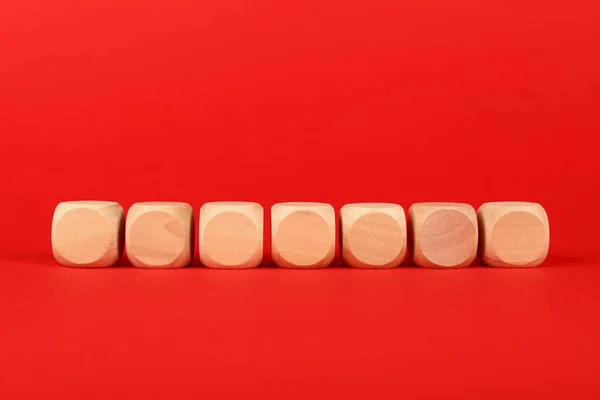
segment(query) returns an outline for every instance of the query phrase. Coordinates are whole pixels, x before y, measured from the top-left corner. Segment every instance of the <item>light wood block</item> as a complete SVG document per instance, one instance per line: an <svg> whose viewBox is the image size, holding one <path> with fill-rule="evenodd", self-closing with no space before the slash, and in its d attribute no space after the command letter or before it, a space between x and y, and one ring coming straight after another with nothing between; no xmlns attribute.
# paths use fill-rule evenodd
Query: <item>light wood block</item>
<svg viewBox="0 0 600 400"><path fill-rule="evenodd" d="M127 214L126 227L126 254L131 263L136 267L157 268L171 268L184 267L191 262L193 255L193 209L189 204L178 202L143 202L132 205Z"/></svg>
<svg viewBox="0 0 600 400"><path fill-rule="evenodd" d="M272 222L272 259L276 265L286 268L321 268L329 266L335 257L335 213L333 207L329 204L323 203L291 202L289 203L279 203L274 205L271 210Z"/></svg>
<svg viewBox="0 0 600 400"><path fill-rule="evenodd" d="M405 258L407 247L406 219L404 210L400 205L387 203L357 203L344 205L340 211L342 243L341 253L343 262L350 267L365 268L391 268L399 266Z"/></svg>
<svg viewBox="0 0 600 400"><path fill-rule="evenodd" d="M545 259L549 251L550 234L548 216L541 204L525 202L490 202L482 204L477 213L481 232L480 257L484 264L495 267L532 267L540 265Z"/></svg>
<svg viewBox="0 0 600 400"><path fill-rule="evenodd" d="M122 207L117 202L101 201L68 201L59 203L56 208L53 216L51 237L53 254L58 263L65 266L78 267L106 267L114 265L121 258L123 247L123 230L124 212Z"/></svg>
<svg viewBox="0 0 600 400"><path fill-rule="evenodd" d="M199 236L200 258L203 265L213 268L222 268L237 269L257 267L263 260L263 238L264 210L260 204L251 202L210 202L203 205L200 210Z"/></svg>
<svg viewBox="0 0 600 400"><path fill-rule="evenodd" d="M417 266L435 268L455 268L469 266L474 260L477 254L478 240L478 226L476 213L472 205L461 203L416 203L409 208L409 215L411 230L412 260Z"/></svg>

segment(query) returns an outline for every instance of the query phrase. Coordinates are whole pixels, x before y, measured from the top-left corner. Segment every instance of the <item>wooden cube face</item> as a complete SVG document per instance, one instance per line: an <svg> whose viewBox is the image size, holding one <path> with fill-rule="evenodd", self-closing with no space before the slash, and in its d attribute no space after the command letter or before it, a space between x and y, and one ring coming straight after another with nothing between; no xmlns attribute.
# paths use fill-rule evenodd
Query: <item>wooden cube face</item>
<svg viewBox="0 0 600 400"><path fill-rule="evenodd" d="M126 225L126 249L127 257L134 266L153 268L169 268L184 267L191 262L193 255L193 209L189 204L176 202L144 202L135 204L128 210Z"/></svg>
<svg viewBox="0 0 600 400"><path fill-rule="evenodd" d="M200 212L199 235L200 259L203 265L214 268L227 268L236 269L257 267L263 260L263 240L264 210L260 204L249 202L212 202L202 205Z"/></svg>
<svg viewBox="0 0 600 400"><path fill-rule="evenodd" d="M123 230L124 212L122 207L117 202L99 201L70 201L58 204L55 210L52 223L52 244L53 254L58 263L65 266L80 267L107 267L115 264L121 258L123 247Z"/></svg>
<svg viewBox="0 0 600 400"><path fill-rule="evenodd" d="M421 267L444 268L462 267L469 266L476 257L478 245L478 228L476 212L471 205L460 203L418 203L411 206L409 213L411 229L412 259L415 264Z"/></svg>
<svg viewBox="0 0 600 400"><path fill-rule="evenodd" d="M340 212L342 243L341 253L343 262L348 266L362 268L391 268L399 266L405 257L407 248L406 241L406 221L404 209L400 205L385 203L359 203L344 205Z"/></svg>
<svg viewBox="0 0 600 400"><path fill-rule="evenodd" d="M321 268L330 265L334 258L335 252L335 212L331 205L324 203L279 203L274 205L271 210L272 218L272 259L277 266L288 268Z"/></svg>
<svg viewBox="0 0 600 400"><path fill-rule="evenodd" d="M489 266L500 267L531 267L539 265L544 261L548 253L550 236L548 218L545 210L540 204L524 202L491 202L482 204L477 213L481 232L480 255L482 262Z"/></svg>

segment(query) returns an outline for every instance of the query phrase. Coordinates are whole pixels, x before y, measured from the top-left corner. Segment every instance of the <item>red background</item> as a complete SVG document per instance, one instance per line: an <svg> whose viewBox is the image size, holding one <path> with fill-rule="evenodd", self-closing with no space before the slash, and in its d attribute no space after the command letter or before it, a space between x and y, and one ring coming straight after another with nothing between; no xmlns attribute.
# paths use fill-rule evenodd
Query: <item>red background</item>
<svg viewBox="0 0 600 400"><path fill-rule="evenodd" d="M109 1L6 1L0 4L0 183L2 188L0 244L0 397L5 398L327 398L600 398L599 345L600 270L597 265L598 185L597 135L600 130L600 7L596 0L418 1ZM408 206L417 201L463 201L475 205L494 200L529 200L544 204L551 221L551 252L543 268L524 270L473 268L449 271L402 268L385 271L360 271L336 267L318 271L293 271L269 268L247 271L216 271L198 267L174 271L146 271L124 266L99 271L61 268L51 258L49 234L52 211L59 200L114 199L127 208L137 200L185 200L198 209L204 201L251 200L268 207L279 201L327 201L338 209L347 202L388 201Z"/></svg>

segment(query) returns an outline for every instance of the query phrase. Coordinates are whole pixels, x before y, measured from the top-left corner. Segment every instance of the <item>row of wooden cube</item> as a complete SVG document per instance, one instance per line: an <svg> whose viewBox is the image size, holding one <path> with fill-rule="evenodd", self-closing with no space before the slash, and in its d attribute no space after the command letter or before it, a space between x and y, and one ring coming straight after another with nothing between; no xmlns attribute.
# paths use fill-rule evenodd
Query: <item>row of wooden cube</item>
<svg viewBox="0 0 600 400"><path fill-rule="evenodd" d="M545 260L549 245L549 226L546 212L540 204L521 202L494 202L482 204L477 213L471 205L462 203L416 203L409 208L409 230L404 210L399 204L381 203L365 203L347 204L340 209L342 261L348 266L367 268L390 268L400 266L410 245L412 260L417 266L447 268L470 266L478 253L485 264L492 266L537 266ZM123 209L118 203L101 201L74 201L60 203L55 210L52 226L52 248L56 260L64 266L97 267L111 266L120 259L125 243L127 257L134 266L164 268L184 267L192 262L194 247L194 231L193 210L189 204L176 202L150 202L136 203L129 209L126 220ZM211 202L201 206L198 231L201 262L209 268L249 268L258 266L263 260L263 208L259 203L243 202ZM334 259L336 235L334 207L325 203L300 203L276 203L271 210L272 234L272 259L277 266L291 268L317 268L329 266Z"/></svg>

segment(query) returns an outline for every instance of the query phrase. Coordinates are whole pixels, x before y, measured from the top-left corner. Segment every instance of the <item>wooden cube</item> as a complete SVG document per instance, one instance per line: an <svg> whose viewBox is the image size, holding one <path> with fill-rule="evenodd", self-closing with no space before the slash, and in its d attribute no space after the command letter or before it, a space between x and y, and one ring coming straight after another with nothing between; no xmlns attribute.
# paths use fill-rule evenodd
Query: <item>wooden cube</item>
<svg viewBox="0 0 600 400"><path fill-rule="evenodd" d="M550 237L548 216L541 204L525 202L489 202L482 205L477 212L481 232L480 257L484 264L495 267L532 267L540 265L545 259L548 253Z"/></svg>
<svg viewBox="0 0 600 400"><path fill-rule="evenodd" d="M357 203L344 205L340 212L342 242L341 253L343 262L348 266L362 268L391 268L399 266L405 257L407 249L406 219L404 210L400 205L387 203Z"/></svg>
<svg viewBox="0 0 600 400"><path fill-rule="evenodd" d="M169 268L184 267L191 262L193 255L193 209L189 204L178 202L143 202L132 205L127 214L126 227L126 254L131 263L136 267L159 268Z"/></svg>
<svg viewBox="0 0 600 400"><path fill-rule="evenodd" d="M321 268L329 266L334 259L335 249L335 213L333 207L329 204L323 203L292 202L288 203L279 203L274 205L271 210L272 220L272 259L276 265L286 268Z"/></svg>
<svg viewBox="0 0 600 400"><path fill-rule="evenodd" d="M478 226L476 213L472 205L460 203L416 203L409 208L409 215L411 231L412 260L419 267L443 268L465 267L470 265L476 257L478 245Z"/></svg>
<svg viewBox="0 0 600 400"><path fill-rule="evenodd" d="M260 204L249 202L210 202L203 205L200 210L199 236L200 258L203 265L213 268L224 268L237 269L257 267L263 260L263 240L264 210Z"/></svg>
<svg viewBox="0 0 600 400"><path fill-rule="evenodd" d="M58 203L53 216L51 237L53 254L58 263L65 266L78 267L106 267L114 265L121 258L123 247L123 230L124 212L122 207L117 202L101 201L70 201Z"/></svg>

